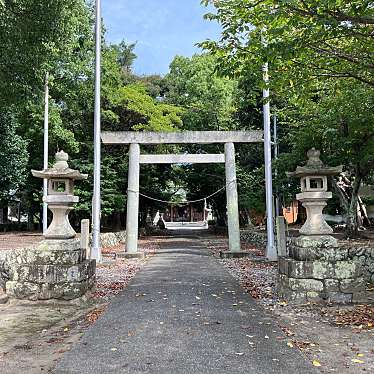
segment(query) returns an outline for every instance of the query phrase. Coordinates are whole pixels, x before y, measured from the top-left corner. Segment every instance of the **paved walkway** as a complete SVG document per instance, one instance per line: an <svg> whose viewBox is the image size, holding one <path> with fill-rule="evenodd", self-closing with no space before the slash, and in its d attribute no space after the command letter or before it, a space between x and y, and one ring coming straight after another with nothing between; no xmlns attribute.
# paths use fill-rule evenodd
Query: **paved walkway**
<svg viewBox="0 0 374 374"><path fill-rule="evenodd" d="M266 314L260 305L243 292L238 283L210 254L199 239L191 237L191 233L183 236L166 239L162 249L134 279L126 290L113 301L104 315L87 332L79 343L65 355L55 370L55 374L78 373L102 374L111 373L203 374L244 373L262 374L281 373L294 374L315 373L314 369L295 348L287 347L286 339L281 331Z"/></svg>

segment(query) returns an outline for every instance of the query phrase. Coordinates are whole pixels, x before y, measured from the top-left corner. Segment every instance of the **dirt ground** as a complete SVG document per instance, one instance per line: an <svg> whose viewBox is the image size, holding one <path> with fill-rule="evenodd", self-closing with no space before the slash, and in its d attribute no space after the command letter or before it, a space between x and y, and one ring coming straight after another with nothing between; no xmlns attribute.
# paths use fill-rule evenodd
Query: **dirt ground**
<svg viewBox="0 0 374 374"><path fill-rule="evenodd" d="M25 232L13 232L9 233L5 232L0 232L0 250L8 250L26 247L33 245L42 240L43 236L39 233Z"/></svg>

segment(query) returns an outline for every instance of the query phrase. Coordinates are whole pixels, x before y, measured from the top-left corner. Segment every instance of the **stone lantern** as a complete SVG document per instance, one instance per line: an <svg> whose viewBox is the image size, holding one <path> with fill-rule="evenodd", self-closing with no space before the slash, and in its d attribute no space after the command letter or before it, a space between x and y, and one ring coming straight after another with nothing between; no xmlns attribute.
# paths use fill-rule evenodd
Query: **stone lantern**
<svg viewBox="0 0 374 374"><path fill-rule="evenodd" d="M34 300L71 300L79 298L87 294L95 286L95 277L96 261L91 259L87 258L87 249L82 244L69 222L68 215L78 201L78 197L74 195L74 181L83 180L88 177L76 170L70 169L68 163L68 156L64 151L56 153L54 167L39 171L31 171L35 177L48 179L48 194L45 200L53 214L52 222L44 236L44 240L32 246L12 251L12 256L9 260L9 278L5 286L7 295L12 298Z"/></svg>
<svg viewBox="0 0 374 374"><path fill-rule="evenodd" d="M296 195L297 200L301 202L306 209L307 214L307 218L305 223L299 231L303 235L328 235L333 233L333 229L328 225L323 216L323 209L327 204L327 200L332 198L332 193L328 191L328 176L336 175L342 172L342 166L332 167L324 166L320 158L320 151L313 148L307 152L308 160L305 166L298 166L295 172L287 173L287 177L299 177L300 179L302 192Z"/></svg>
<svg viewBox="0 0 374 374"><path fill-rule="evenodd" d="M320 158L320 152L313 148L308 151L308 160L305 166L298 166L295 172L286 174L290 177L299 177L301 182L301 192L296 196L306 209L307 213L307 219L300 231L301 236L290 238L285 256L280 256L278 262L278 295L292 302L332 302L345 303L355 301L359 301L365 288L365 282L362 276L362 265L352 258L348 249L334 237L330 235L333 231L323 217L323 209L332 195L328 190L327 177L338 174L342 171L342 166L334 167L324 166Z"/></svg>
<svg viewBox="0 0 374 374"><path fill-rule="evenodd" d="M62 240L75 238L76 234L73 228L71 227L68 216L73 207L79 200L78 196L74 196L74 184L75 180L83 180L88 178L87 174L82 174L77 170L70 169L67 161L69 159L68 154L63 151L61 151L55 154L55 162L52 168L46 169L42 171L38 171L32 170L33 176L49 180L48 181L48 195L43 201L47 203L49 208L53 214L53 219L47 231L43 236L47 239L57 239Z"/></svg>

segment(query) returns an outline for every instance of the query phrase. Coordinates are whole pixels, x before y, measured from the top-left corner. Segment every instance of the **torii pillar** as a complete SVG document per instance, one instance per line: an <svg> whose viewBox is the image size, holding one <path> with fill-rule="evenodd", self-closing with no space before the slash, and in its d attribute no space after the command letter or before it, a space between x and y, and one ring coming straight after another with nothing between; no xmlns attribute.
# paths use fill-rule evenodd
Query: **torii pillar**
<svg viewBox="0 0 374 374"><path fill-rule="evenodd" d="M225 257L236 257L236 253L240 253L240 235L239 218L238 201L237 184L236 173L235 154L235 150L234 143L225 143L225 160L226 182L227 210L228 227L229 241L229 250L230 254L223 252L221 256L225 253Z"/></svg>
<svg viewBox="0 0 374 374"><path fill-rule="evenodd" d="M127 208L126 233L126 248L125 257L140 257L144 254L138 252L138 227L139 205L139 188L140 166L140 145L136 143L131 143L129 150L129 158L128 181Z"/></svg>

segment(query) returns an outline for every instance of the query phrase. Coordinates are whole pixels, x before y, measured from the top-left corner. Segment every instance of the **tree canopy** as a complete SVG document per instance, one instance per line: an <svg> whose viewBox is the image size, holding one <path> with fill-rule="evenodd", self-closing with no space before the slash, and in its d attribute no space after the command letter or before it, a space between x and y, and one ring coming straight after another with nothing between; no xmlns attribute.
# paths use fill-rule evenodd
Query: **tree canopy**
<svg viewBox="0 0 374 374"><path fill-rule="evenodd" d="M270 84L272 105L276 107L281 129L280 147L283 154L277 165L279 172L276 187L286 195L290 185L283 172L291 169L304 160L307 149L313 146L321 148L326 161L334 165L341 164L345 165L345 174L352 184L352 192L345 201L341 196L341 205L348 218L348 230L352 235L358 228L356 209L359 188L362 182L370 182L373 173L374 133L373 102L374 98L372 57L374 50L374 9L371 1L309 0L291 0L287 1L267 0L262 1L250 0L225 0L215 1L203 0L204 5L213 4L216 12L207 13L206 18L219 22L223 29L221 39L217 41L206 41L200 44L218 58L218 69L222 74L252 81L259 87L263 86L262 75L262 66L268 62L270 70Z"/></svg>
<svg viewBox="0 0 374 374"><path fill-rule="evenodd" d="M373 181L374 152L373 69L373 7L370 1L312 0L202 0L203 5L211 4L216 8L205 17L218 22L222 25L222 37L216 41L209 40L201 43L206 52L189 57L177 56L172 60L168 75L137 76L132 69L136 54L136 44L123 42L114 45L106 42L103 28L102 75L102 130L146 131L219 130L262 129L262 65L269 62L270 74L271 104L278 116L281 157L276 163L278 171L274 187L285 197L294 196L297 186L295 182L287 180L284 173L304 161L307 150L313 146L322 149L324 160L331 165L344 164L345 177L351 182L352 194L338 194L341 206L333 208L343 210L351 219L351 228L358 229L356 209L360 184ZM91 214L93 174L93 68L94 64L93 7L84 0L58 0L51 2L30 0L0 1L0 41L2 48L0 59L0 177L0 207L7 205L11 196L21 199L27 214L39 222L41 206L41 183L30 175L30 169L42 168L43 142L43 91L46 72L50 77L50 162L57 150L63 149L71 155L71 165L90 175L89 179L79 184L77 190L80 200L72 221ZM141 175L142 190L155 197L166 200L173 199L181 188L187 197L194 199L209 195L224 185L223 165L147 165ZM126 201L127 147L104 146L102 161L102 209L104 227L114 221L121 224ZM237 159L240 205L245 224L251 211L264 212L263 150L261 145L244 145L237 148ZM158 145L147 152L222 152L221 146L174 146ZM220 194L211 201L222 224L226 220L226 203ZM143 222L149 209L165 209L164 205L141 198L141 213Z"/></svg>

